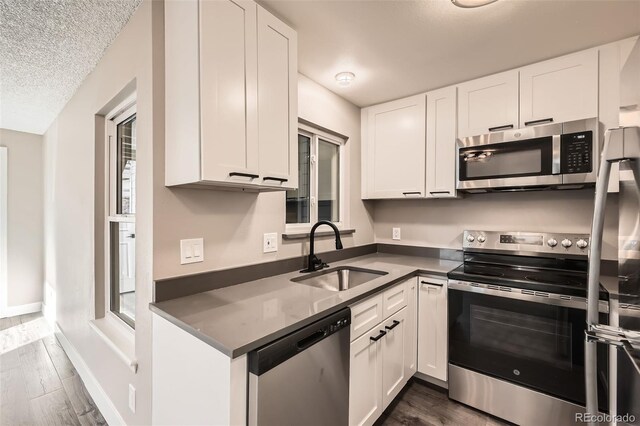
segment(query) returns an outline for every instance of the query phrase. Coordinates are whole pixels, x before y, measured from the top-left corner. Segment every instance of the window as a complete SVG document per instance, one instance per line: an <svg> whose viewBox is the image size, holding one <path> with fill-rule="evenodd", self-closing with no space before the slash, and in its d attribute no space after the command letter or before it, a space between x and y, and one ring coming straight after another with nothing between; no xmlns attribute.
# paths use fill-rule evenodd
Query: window
<svg viewBox="0 0 640 426"><path fill-rule="evenodd" d="M298 189L286 191L286 223L289 230L297 228L303 229L320 220L328 220L340 225L344 224L343 187L342 169L344 140L306 125L301 125L298 134Z"/></svg>
<svg viewBox="0 0 640 426"><path fill-rule="evenodd" d="M109 173L108 186L109 192L108 221L108 296L109 310L131 327L135 329L135 251L136 175L136 109L135 104L118 113L108 121L109 135Z"/></svg>

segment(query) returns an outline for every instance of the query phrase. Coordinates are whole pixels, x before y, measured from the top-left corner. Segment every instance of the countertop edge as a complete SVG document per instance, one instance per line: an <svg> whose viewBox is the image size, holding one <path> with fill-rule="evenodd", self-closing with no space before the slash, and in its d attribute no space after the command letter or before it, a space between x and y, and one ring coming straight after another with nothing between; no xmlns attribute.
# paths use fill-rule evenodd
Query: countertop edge
<svg viewBox="0 0 640 426"><path fill-rule="evenodd" d="M429 270L421 268L416 269L382 284L375 288L367 292L357 295L352 298L306 318L296 323L292 324L277 331L264 336L245 345L234 349L229 348L210 336L200 332L184 322L163 310L154 303L150 303L149 307L152 312L158 315L227 356L233 359L237 358L286 335L300 328L310 324L326 316L338 311L370 296L386 289L404 280L422 275L442 276L446 277L448 272Z"/></svg>

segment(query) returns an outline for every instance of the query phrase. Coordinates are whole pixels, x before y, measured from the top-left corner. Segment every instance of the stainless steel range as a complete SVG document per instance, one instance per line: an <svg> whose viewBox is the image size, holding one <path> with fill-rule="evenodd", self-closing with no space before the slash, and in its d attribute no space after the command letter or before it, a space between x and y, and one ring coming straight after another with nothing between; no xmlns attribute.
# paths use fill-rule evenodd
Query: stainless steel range
<svg viewBox="0 0 640 426"><path fill-rule="evenodd" d="M588 251L590 235L525 232L465 231L463 236L464 264L449 273L448 313L449 321L449 397L520 425L564 425L575 423L577 413L585 413L584 354L584 335L586 327ZM601 392L600 410L607 411L607 358L605 349L598 366L598 382ZM602 323L608 322L608 293L601 287L599 307Z"/></svg>

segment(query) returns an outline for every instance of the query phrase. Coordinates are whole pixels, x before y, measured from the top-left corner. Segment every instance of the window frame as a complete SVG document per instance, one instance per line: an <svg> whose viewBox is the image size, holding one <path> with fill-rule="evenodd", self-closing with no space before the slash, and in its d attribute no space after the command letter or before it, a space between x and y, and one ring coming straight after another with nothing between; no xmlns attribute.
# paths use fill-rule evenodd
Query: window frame
<svg viewBox="0 0 640 426"><path fill-rule="evenodd" d="M347 191L346 193L348 176L345 166L347 162L346 138L327 132L315 127L299 122L297 134L301 134L310 138L310 153L311 157L310 162L310 211L309 213L310 223L286 223L286 193L285 196L285 233L289 234L302 233L308 233L313 225L318 221L318 155L319 139L339 147L338 176L339 181L338 212L339 221L334 223L340 230L348 228Z"/></svg>
<svg viewBox="0 0 640 426"><path fill-rule="evenodd" d="M105 182L106 202L104 238L105 250L105 308L104 317L115 326L129 333L135 333L135 320L116 311L112 303L112 291L113 287L112 276L112 228L113 224L126 223L136 223L135 214L126 214L118 213L118 150L117 129L119 125L130 120L135 116L137 121L137 106L135 94L128 98L106 116L106 177ZM137 293L137 282L133 291Z"/></svg>

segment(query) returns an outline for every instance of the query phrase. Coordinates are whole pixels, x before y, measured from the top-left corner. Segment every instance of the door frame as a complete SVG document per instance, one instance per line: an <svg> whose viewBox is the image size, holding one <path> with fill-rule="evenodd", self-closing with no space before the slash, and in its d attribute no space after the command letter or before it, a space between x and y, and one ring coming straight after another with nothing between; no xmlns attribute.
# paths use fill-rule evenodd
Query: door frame
<svg viewBox="0 0 640 426"><path fill-rule="evenodd" d="M7 224L7 188L8 174L7 167L8 163L7 159L8 153L7 147L0 147L0 318L6 317L8 306L8 297L7 268L8 264L7 257L8 238L7 233L8 229Z"/></svg>

